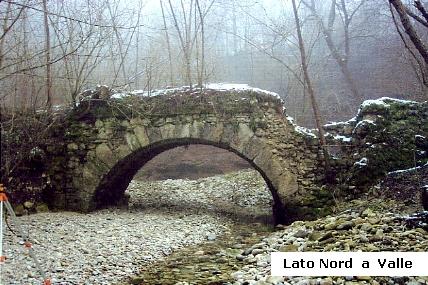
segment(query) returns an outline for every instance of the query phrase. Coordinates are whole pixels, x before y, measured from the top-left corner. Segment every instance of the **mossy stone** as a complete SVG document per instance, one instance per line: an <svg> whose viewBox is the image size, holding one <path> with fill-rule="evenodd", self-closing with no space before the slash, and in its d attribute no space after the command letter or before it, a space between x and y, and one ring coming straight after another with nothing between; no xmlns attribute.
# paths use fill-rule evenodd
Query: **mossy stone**
<svg viewBox="0 0 428 285"><path fill-rule="evenodd" d="M43 203L38 203L35 208L36 212L39 213L49 212L49 208L47 204Z"/></svg>

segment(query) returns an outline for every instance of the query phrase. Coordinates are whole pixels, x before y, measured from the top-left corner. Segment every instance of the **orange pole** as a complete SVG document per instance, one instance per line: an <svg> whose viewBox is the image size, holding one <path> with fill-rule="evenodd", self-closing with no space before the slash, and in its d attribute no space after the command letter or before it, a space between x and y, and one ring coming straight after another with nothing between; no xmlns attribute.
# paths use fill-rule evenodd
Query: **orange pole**
<svg viewBox="0 0 428 285"><path fill-rule="evenodd" d="M4 202L8 200L7 195L5 193L1 192L0 193L0 202Z"/></svg>

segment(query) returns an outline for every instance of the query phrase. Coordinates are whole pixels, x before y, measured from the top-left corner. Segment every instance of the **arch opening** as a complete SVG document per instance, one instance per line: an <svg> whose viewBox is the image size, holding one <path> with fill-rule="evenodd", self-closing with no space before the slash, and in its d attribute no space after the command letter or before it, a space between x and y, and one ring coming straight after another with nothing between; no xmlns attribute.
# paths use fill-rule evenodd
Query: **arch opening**
<svg viewBox="0 0 428 285"><path fill-rule="evenodd" d="M160 154L166 151L180 146L197 145L207 145L212 146L229 151L243 159L254 169L258 172L265 182L268 189L272 196L272 216L274 224L282 223L286 223L287 219L284 206L273 184L269 178L267 173L262 169L252 160L248 158L225 143L221 143L194 138L182 138L178 139L173 139L163 140L143 147L136 150L119 161L110 170L102 179L97 188L91 202L91 209L98 209L110 206L116 206L122 199L129 184L139 170L143 168L147 163Z"/></svg>
<svg viewBox="0 0 428 285"><path fill-rule="evenodd" d="M256 176L261 178L260 174L254 170L248 162L235 154L223 149L209 145L195 144L176 147L163 152L145 164L137 173L134 177L134 180L147 181L153 182L166 180L170 179L175 180L197 180L219 175L224 175L235 172L251 169ZM265 185L264 179L260 179L263 183Z"/></svg>

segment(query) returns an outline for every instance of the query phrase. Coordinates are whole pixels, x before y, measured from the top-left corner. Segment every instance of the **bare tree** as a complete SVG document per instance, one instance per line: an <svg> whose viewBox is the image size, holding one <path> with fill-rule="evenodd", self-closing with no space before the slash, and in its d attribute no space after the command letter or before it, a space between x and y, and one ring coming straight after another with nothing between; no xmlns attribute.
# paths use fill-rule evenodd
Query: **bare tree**
<svg viewBox="0 0 428 285"><path fill-rule="evenodd" d="M193 0L190 1L189 10L188 14L185 9L183 0L180 1L181 7L181 11L183 23L183 27L180 27L177 16L175 11L175 7L172 5L171 0L168 0L170 10L173 20L176 31L178 35L181 48L182 53L183 52L185 64L185 84L189 85L191 89L192 87L191 64L191 56L193 45L192 47L191 36L192 28L191 21L193 13Z"/></svg>
<svg viewBox="0 0 428 285"><path fill-rule="evenodd" d="M0 98L15 106L31 103L35 109L48 104L47 93L50 89L50 104L71 101L64 94L70 95L73 102L79 92L96 84L116 85L122 88L158 88L175 84L202 85L208 79L251 84L283 94L290 113L298 117L298 123L313 127L314 122L307 83L304 79L291 2L286 0L280 9L270 1L240 0L158 0L159 13L142 13L143 5L123 7L123 0L39 1L0 1L0 79L2 86ZM391 7L398 30L409 53L403 53L400 39L391 28L391 19L387 12L389 1L381 5L378 1L360 0L296 0L301 23L300 27L306 55L307 66L323 120L345 119L353 108L346 108L364 94L370 97L410 93L419 95L421 84L416 81L413 72L417 70L418 79L427 86L428 78L422 47L427 45L426 1L400 0L409 24L420 38L409 37L399 14L391 3ZM43 27L46 17L48 32ZM338 112L325 112L334 108ZM338 77L343 85L338 86Z"/></svg>
<svg viewBox="0 0 428 285"><path fill-rule="evenodd" d="M171 0L168 0L169 8L173 22L179 41L180 49L183 55L185 67L184 77L186 85L189 85L191 89L192 87L193 78L192 73L196 73L197 77L198 85L202 86L205 76L206 67L205 54L205 19L216 0L210 0L203 6L200 1L196 0L184 1L186 0L180 0L180 8L173 7ZM196 60L196 70L194 71L192 67L194 60ZM201 47L199 48L199 40L200 38ZM201 58L199 58L199 53L201 54ZM196 58L194 55L196 52Z"/></svg>
<svg viewBox="0 0 428 285"><path fill-rule="evenodd" d="M50 33L48 15L47 0L43 0L44 21L45 37L45 47L46 55L45 53L46 59L46 106L48 111L52 111L52 83L51 62L51 54Z"/></svg>
<svg viewBox="0 0 428 285"><path fill-rule="evenodd" d="M423 41L422 37L418 31L416 25L419 24L422 28L425 34L428 30L428 15L427 8L418 0L414 0L414 6L419 14L417 14L403 4L401 0L388 0L393 9L391 7L391 13L398 32L405 46L419 66L419 70L421 74L422 81L425 88L425 93L428 93L428 50L427 43ZM398 14L403 29L407 37L401 32L399 24L394 15L394 10Z"/></svg>
<svg viewBox="0 0 428 285"><path fill-rule="evenodd" d="M318 11L316 5L315 0L311 0L309 1L301 1L311 12L314 16L319 24L323 33L326 44L330 51L331 55L337 63L354 98L361 101L362 97L357 87L354 79L349 69L349 61L351 49L350 45L351 39L350 32L350 28L353 18L358 11L367 0L360 0L356 7L353 11L349 11L347 1L343 0L331 0L327 23L324 20ZM343 39L338 43L335 42L333 34L335 28L338 11L341 17L343 25Z"/></svg>
<svg viewBox="0 0 428 285"><path fill-rule="evenodd" d="M322 121L317 100L315 93L309 73L308 66L308 62L307 58L305 44L302 35L300 18L298 12L296 2L295 0L292 0L293 11L295 22L301 61L302 68L305 85L309 94L312 107L319 136L319 140L322 150L324 158L325 166L325 170L327 179L329 179L330 172L330 164L328 150L326 144Z"/></svg>
<svg viewBox="0 0 428 285"><path fill-rule="evenodd" d="M201 67L198 73L198 85L202 88L205 72L205 26L204 28L205 20L205 14L202 12L201 7L199 0L195 0L195 3L197 8L201 29L201 36L200 34L201 40ZM197 21L195 18L195 25Z"/></svg>
<svg viewBox="0 0 428 285"><path fill-rule="evenodd" d="M168 57L169 63L169 83L172 87L174 85L173 74L172 55L171 45L170 40L169 34L166 22L165 10L164 9L163 2L164 1L160 0L161 13L162 13L163 26L165 33L166 40L167 46Z"/></svg>
<svg viewBox="0 0 428 285"><path fill-rule="evenodd" d="M2 66L4 55L4 48L5 38L8 33L16 22L17 22L21 15L21 14L24 10L24 8L21 8L16 16L12 18L11 16L11 12L12 8L11 2L8 2L7 5L3 21L2 30L2 32L0 36L0 69ZM11 23L8 22L11 17L12 19Z"/></svg>

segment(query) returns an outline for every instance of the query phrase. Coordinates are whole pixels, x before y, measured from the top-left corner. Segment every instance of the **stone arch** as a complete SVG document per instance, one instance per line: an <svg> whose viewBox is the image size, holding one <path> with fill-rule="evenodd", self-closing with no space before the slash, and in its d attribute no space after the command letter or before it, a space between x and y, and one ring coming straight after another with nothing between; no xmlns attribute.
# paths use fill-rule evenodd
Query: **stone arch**
<svg viewBox="0 0 428 285"><path fill-rule="evenodd" d="M53 154L50 177L52 184L51 205L56 208L87 212L112 201L117 201L136 171L157 154L175 146L190 144L207 144L231 151L248 161L264 178L267 183L275 201L273 212L277 223L287 223L297 219L313 218L319 215L330 200L330 194L320 188L317 183L323 179L322 168L322 161L318 159L319 149L316 138L304 129L293 124L292 120L284 114L282 101L266 92L250 90L245 91L230 91L208 90L194 92L187 90L173 90L173 93L160 96L95 101L85 107L83 103L69 116L63 130L65 149Z"/></svg>
<svg viewBox="0 0 428 285"><path fill-rule="evenodd" d="M227 144L221 143L215 143L198 139L188 138L186 139L180 139L164 140L139 149L126 156L114 166L111 169L101 180L90 203L93 209L102 208L106 206L115 205L122 197L129 183L137 172L149 161L164 151L180 146L194 144L211 145L232 152L245 160L263 177L273 198L273 210L276 221L284 220L285 217L278 216L283 213L284 206L275 187L272 183L268 173L259 167L255 162L239 152L231 148Z"/></svg>
<svg viewBox="0 0 428 285"><path fill-rule="evenodd" d="M284 223L287 219L285 200L289 196L296 192L298 188L296 175L289 171L285 162L279 159L266 141L255 134L247 123L248 119L243 117L232 122L208 121L204 119L195 120L188 122L177 121L168 123L168 119L164 119L157 127L147 127L139 120L125 121L126 128L119 143L114 144L108 140L95 146L93 151L88 152L82 175L75 177L76 188L86 188L81 194L80 201L86 204L80 206L87 210L93 210L106 205L113 204L120 199L132 178L143 165L160 153L177 146L189 144L203 144L215 146L233 152L250 163L264 178L272 194L274 203L273 208L274 219L278 223ZM115 140L113 135L110 140Z"/></svg>

